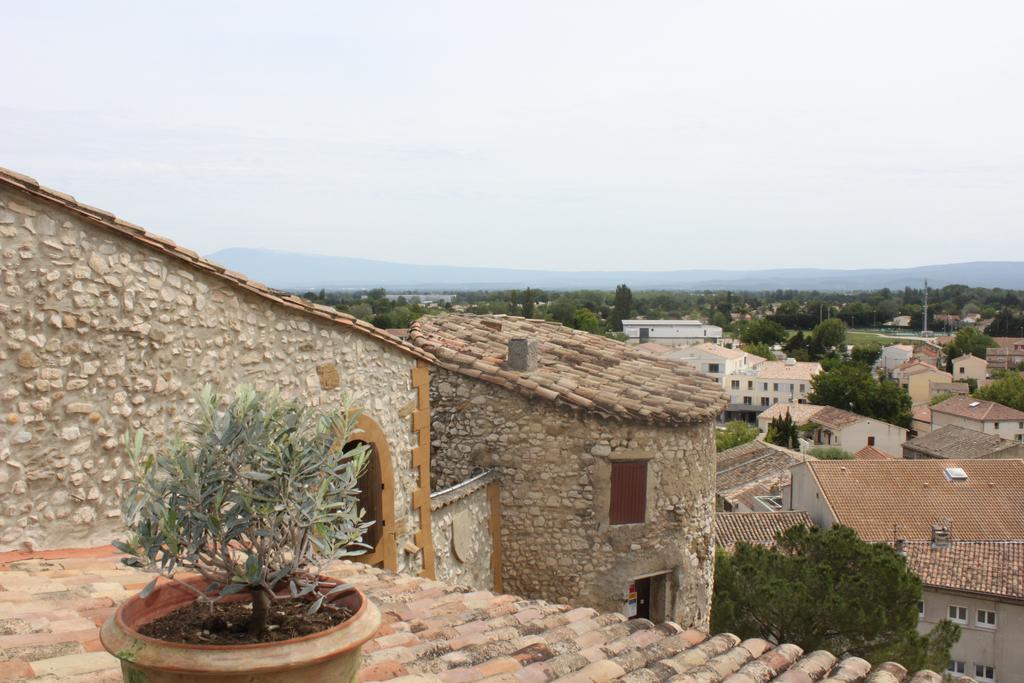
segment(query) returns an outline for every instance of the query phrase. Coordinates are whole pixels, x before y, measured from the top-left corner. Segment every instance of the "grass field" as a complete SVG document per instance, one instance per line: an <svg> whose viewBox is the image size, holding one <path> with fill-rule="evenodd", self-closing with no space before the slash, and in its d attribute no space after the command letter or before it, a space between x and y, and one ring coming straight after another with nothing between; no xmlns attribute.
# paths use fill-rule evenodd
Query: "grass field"
<svg viewBox="0 0 1024 683"><path fill-rule="evenodd" d="M886 345L900 343L915 343L911 340L897 337L885 336L876 333L854 330L848 330L846 335L847 343L856 346L860 346L873 344Z"/></svg>

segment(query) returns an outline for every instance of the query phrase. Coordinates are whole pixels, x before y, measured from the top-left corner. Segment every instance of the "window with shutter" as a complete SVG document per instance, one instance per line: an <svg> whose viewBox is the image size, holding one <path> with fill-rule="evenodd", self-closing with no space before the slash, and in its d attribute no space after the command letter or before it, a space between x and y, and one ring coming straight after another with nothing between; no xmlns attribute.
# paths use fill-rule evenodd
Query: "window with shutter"
<svg viewBox="0 0 1024 683"><path fill-rule="evenodd" d="M612 462L611 467L611 497L609 519L610 525L632 524L645 522L646 514L647 462Z"/></svg>

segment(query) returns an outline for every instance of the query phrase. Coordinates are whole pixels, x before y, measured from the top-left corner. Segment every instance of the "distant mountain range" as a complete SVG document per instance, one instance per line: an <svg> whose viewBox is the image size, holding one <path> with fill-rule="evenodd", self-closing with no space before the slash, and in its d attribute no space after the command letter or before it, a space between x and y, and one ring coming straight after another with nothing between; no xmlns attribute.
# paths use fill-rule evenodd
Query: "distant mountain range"
<svg viewBox="0 0 1024 683"><path fill-rule="evenodd" d="M624 282L633 289L716 290L726 289L755 291L785 289L840 291L888 288L921 287L925 278L933 288L951 284L1024 290L1024 262L1002 261L961 263L890 269L854 269L850 270L801 268L754 270L597 271L556 271L403 264L357 258L305 254L246 248L229 248L210 254L210 259L275 288L293 290L316 289L358 289L380 287L396 291L450 291L480 289L521 289L527 287L561 290L578 289L609 289Z"/></svg>

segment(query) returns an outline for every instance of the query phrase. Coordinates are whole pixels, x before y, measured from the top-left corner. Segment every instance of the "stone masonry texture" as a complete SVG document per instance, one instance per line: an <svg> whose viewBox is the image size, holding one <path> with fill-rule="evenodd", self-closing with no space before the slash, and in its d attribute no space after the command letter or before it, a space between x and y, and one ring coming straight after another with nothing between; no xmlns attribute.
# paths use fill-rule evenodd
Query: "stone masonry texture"
<svg viewBox="0 0 1024 683"><path fill-rule="evenodd" d="M526 397L458 373L436 368L431 376L432 432L432 484L436 491L467 479L476 468L490 468L500 472L504 590L519 594L618 612L624 609L624 588L632 578L668 572L670 605L667 617L687 626L707 628L712 586L713 558L712 526L714 503L714 428L711 421L675 426L660 426L602 418ZM643 524L608 526L611 461L616 460L648 460L647 522Z"/></svg>
<svg viewBox="0 0 1024 683"><path fill-rule="evenodd" d="M103 545L124 532L118 506L124 480L128 477L122 440L126 433L142 428L152 444L179 430L195 410L195 397L206 382L225 393L246 382L320 405L337 405L346 391L383 428L389 442L395 474L397 548L410 545L420 521L412 512L412 496L419 483L410 458L416 443L410 416L417 403L410 376L417 359L376 339L271 302L132 239L114 233L59 206L12 189L0 188L0 418L0 550ZM422 557L400 552L398 569L420 571Z"/></svg>

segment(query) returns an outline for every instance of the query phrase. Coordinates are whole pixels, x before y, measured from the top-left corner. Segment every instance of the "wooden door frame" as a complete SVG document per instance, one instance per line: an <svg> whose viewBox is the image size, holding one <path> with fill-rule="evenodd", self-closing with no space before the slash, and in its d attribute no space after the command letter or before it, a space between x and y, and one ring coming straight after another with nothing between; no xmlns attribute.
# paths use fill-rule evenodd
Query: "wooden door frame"
<svg viewBox="0 0 1024 683"><path fill-rule="evenodd" d="M349 436L349 442L356 441L363 442L371 446L371 457L376 457L382 485L381 500L382 527L379 541L373 551L352 558L356 561L372 565L379 565L390 571L397 571L397 539L395 529L395 487L394 472L390 448L384 431L374 419L365 413L361 413L356 421L354 431Z"/></svg>

